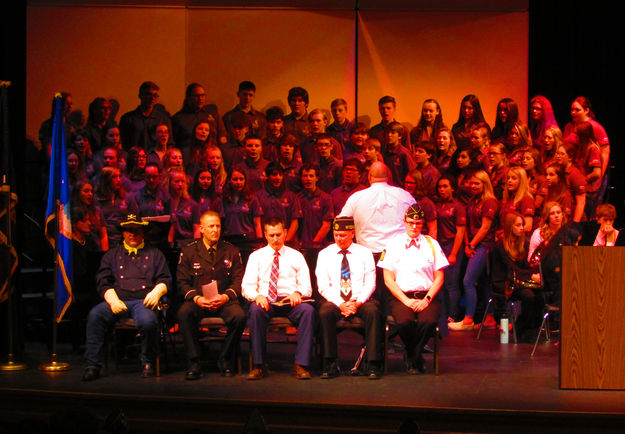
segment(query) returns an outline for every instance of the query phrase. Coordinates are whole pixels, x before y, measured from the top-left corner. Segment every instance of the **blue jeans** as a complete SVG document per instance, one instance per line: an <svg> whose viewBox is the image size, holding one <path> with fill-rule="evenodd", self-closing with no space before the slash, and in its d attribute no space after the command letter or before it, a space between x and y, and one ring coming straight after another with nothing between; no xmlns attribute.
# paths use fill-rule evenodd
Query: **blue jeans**
<svg viewBox="0 0 625 434"><path fill-rule="evenodd" d="M141 337L141 361L142 365L154 362L158 343L158 321L157 314L143 305L143 299L123 301L129 309L116 315L112 312L108 303L102 302L92 308L88 315L87 321L86 338L86 349L85 356L89 366L94 366L101 367L100 354L107 333L118 319L131 317L135 320L137 328Z"/></svg>
<svg viewBox="0 0 625 434"><path fill-rule="evenodd" d="M474 256L468 259L467 265L463 281L463 285L465 292L465 308L466 306L465 316L473 318L478 300L476 285L486 270L486 262L488 257L489 245L482 243L476 248ZM485 306L490 294L490 286L488 282L484 282L480 289L481 300Z"/></svg>
<svg viewBox="0 0 625 434"><path fill-rule="evenodd" d="M459 306L461 294L460 279L463 264L465 259L464 249L462 245L457 254L456 263L445 268L444 273L443 297L444 302L443 307L443 311L441 317L447 322L447 317L452 317L456 319L459 313ZM441 244L441 247L446 256L449 256L453 247L453 241L451 242Z"/></svg>

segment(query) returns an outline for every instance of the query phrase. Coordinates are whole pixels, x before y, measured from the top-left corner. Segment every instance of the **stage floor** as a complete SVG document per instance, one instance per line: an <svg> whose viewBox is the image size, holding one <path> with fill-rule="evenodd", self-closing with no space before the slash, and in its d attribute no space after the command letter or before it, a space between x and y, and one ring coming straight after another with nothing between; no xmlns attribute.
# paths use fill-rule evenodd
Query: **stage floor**
<svg viewBox="0 0 625 434"><path fill-rule="evenodd" d="M169 349L169 370L164 367L161 378L141 379L137 360L119 364L118 371L89 384L80 381L84 364L80 355L75 355L60 344L59 360L72 363L72 370L51 375L37 370L38 363L48 361L44 344L28 343L27 353L29 369L21 372L0 372L0 396L4 403L0 409L3 418L10 417L13 421L22 417L47 417L53 411L66 405L84 405L102 419L116 407L122 407L132 427L141 427L142 432L182 432L182 427L203 429L201 432L240 432L246 417L253 408L259 408L273 432L371 432L372 433L392 433L405 417L413 417L420 424L422 432L573 432L601 427L602 432L622 432L625 427L625 391L572 391L558 389L558 348L553 343L540 343L534 358L530 358L531 344L500 344L494 330L487 330L479 342L475 338L476 332L454 332L442 340L440 352L440 376L433 375L431 355L426 355L429 373L412 377L404 373L400 350L392 351L389 358L389 373L377 382L363 377L342 376L333 380L320 380L318 367L311 370L315 376L310 381L297 381L290 372L293 345L269 344L270 376L260 381L247 381L247 342L242 343L244 373L233 378L220 378L212 358L205 364L205 376L199 381L189 382L183 379L185 365L182 360L175 360ZM341 367L347 373L357 356L361 338L348 330L340 338ZM205 346L208 354L214 358L217 343ZM176 359L182 359L183 351L178 345Z"/></svg>

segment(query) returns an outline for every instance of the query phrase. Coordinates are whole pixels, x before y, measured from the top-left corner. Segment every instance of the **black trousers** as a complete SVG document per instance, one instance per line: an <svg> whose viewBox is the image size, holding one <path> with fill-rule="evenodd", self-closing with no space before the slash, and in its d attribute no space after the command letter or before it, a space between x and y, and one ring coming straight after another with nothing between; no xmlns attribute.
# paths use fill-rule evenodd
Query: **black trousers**
<svg viewBox="0 0 625 434"><path fill-rule="evenodd" d="M415 358L420 356L424 347L427 342L434 334L441 310L441 304L437 299L433 299L427 308L418 313L409 308L396 298L391 296L389 300L390 309L391 313L394 318L398 328L398 332L405 346L407 357L411 358Z"/></svg>
<svg viewBox="0 0 625 434"><path fill-rule="evenodd" d="M380 353L383 329L383 318L380 303L376 300L372 299L360 306L355 315L364 321L365 340L367 347L367 356L369 361L378 361L382 359ZM338 357L337 345L337 337L336 326L338 321L343 317L338 307L333 303L326 301L321 306L319 310L320 321L322 326L323 340L323 353L325 358L330 358L334 359Z"/></svg>
<svg viewBox="0 0 625 434"><path fill-rule="evenodd" d="M189 361L199 361L201 353L199 338L199 323L202 318L207 317L221 317L227 325L227 333L219 356L219 360L232 370L236 365L236 359L239 352L241 336L246 324L246 316L238 301L229 301L218 309L214 310L202 309L192 301L185 301L178 311L178 318L181 336L182 336L186 353Z"/></svg>

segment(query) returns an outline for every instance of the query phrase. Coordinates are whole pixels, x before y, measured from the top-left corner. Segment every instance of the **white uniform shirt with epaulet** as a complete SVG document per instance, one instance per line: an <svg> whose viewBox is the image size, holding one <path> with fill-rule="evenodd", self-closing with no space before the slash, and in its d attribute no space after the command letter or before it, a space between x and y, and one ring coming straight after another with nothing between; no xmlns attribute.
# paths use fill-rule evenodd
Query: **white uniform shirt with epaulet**
<svg viewBox="0 0 625 434"><path fill-rule="evenodd" d="M449 265L446 257L437 241L428 236L421 234L414 239L416 246L410 245L411 239L405 233L392 239L388 244L377 265L382 268L393 272L397 283L403 292L427 291L432 284L434 277L434 272Z"/></svg>

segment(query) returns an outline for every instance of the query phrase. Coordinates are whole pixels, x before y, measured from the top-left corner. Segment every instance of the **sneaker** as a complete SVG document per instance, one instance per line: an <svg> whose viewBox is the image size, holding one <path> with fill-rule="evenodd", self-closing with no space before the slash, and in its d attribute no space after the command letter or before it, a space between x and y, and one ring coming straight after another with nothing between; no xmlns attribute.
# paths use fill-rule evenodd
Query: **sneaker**
<svg viewBox="0 0 625 434"><path fill-rule="evenodd" d="M496 326L496 322L493 315L487 315L484 321L483 327L486 328L493 328Z"/></svg>
<svg viewBox="0 0 625 434"><path fill-rule="evenodd" d="M470 323L466 323L463 321L459 321L457 322L453 322L448 324L448 328L451 330L456 331L463 331L472 330L474 326L474 322L472 320Z"/></svg>

